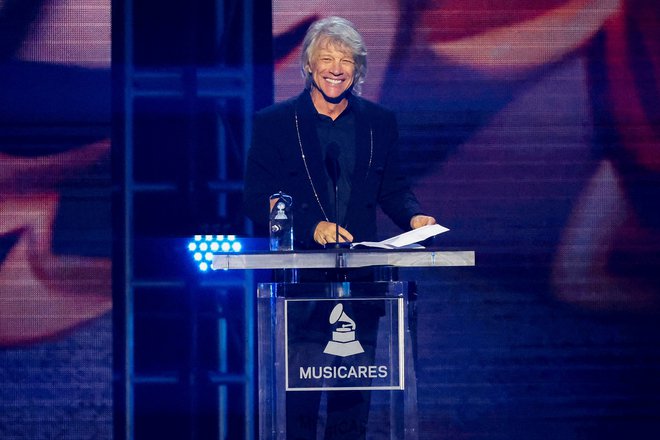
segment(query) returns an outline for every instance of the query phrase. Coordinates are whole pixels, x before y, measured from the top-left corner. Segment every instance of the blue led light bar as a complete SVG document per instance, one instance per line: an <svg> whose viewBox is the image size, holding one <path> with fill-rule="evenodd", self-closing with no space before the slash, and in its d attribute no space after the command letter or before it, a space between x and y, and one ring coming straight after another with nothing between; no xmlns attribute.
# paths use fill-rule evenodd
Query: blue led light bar
<svg viewBox="0 0 660 440"><path fill-rule="evenodd" d="M195 235L192 240L188 242L187 249L192 255L193 260L201 272L206 272L210 269L214 253L240 253L243 248L241 241L234 235Z"/></svg>

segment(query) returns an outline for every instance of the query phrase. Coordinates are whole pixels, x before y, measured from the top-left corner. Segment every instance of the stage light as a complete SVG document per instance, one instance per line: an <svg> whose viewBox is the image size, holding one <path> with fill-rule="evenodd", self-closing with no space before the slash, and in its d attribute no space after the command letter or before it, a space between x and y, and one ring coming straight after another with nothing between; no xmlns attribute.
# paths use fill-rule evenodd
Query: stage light
<svg viewBox="0 0 660 440"><path fill-rule="evenodd" d="M214 253L231 252L238 253L242 251L243 245L240 240L236 235L208 235L195 235L192 240L187 243L187 247L198 267L200 271L205 272L210 271L210 263L213 261Z"/></svg>

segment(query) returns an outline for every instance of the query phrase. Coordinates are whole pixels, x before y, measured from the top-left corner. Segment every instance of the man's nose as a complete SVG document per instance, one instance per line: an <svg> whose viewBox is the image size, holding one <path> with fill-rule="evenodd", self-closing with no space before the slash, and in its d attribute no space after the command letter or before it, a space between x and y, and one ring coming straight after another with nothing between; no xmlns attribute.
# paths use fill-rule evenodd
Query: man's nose
<svg viewBox="0 0 660 440"><path fill-rule="evenodd" d="M330 70L331 73L337 75L341 75L339 74L343 73L342 65L341 61L334 60L332 64Z"/></svg>

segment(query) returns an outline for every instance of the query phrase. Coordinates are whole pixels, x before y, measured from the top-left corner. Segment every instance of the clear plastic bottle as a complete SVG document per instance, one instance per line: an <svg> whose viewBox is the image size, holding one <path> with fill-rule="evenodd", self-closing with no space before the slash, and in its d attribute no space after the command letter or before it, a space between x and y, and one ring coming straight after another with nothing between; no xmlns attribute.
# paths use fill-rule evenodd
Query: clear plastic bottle
<svg viewBox="0 0 660 440"><path fill-rule="evenodd" d="M270 237L270 251L289 251L293 250L292 197L281 192L270 196L270 206L272 206L269 217Z"/></svg>

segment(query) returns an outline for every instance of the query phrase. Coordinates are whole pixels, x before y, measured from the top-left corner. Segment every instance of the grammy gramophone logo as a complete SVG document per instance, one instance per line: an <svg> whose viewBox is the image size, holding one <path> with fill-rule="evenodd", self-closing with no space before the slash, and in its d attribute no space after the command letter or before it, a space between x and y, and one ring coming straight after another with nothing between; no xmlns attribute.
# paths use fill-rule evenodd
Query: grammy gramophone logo
<svg viewBox="0 0 660 440"><path fill-rule="evenodd" d="M327 344L323 352L327 354L343 357L355 355L364 352L363 347L357 339L355 334L356 326L355 322L344 312L343 305L339 302L332 310L329 317L329 323L333 325L332 338Z"/></svg>

